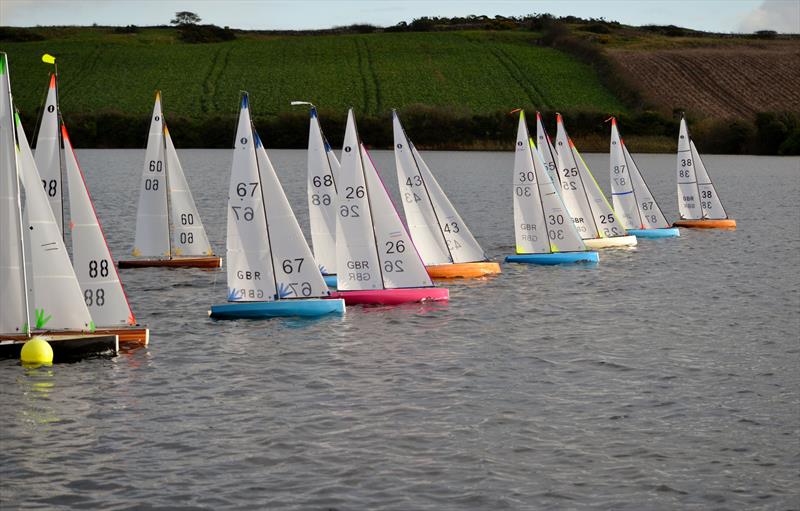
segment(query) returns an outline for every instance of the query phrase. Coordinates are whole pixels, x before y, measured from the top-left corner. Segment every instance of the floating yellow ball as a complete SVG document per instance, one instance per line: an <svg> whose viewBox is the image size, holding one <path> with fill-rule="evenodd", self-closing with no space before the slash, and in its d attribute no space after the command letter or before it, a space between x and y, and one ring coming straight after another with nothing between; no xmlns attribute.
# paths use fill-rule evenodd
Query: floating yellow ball
<svg viewBox="0 0 800 511"><path fill-rule="evenodd" d="M33 337L24 344L22 348L20 358L23 365L52 365L53 357L53 350L49 343L44 339L40 337Z"/></svg>

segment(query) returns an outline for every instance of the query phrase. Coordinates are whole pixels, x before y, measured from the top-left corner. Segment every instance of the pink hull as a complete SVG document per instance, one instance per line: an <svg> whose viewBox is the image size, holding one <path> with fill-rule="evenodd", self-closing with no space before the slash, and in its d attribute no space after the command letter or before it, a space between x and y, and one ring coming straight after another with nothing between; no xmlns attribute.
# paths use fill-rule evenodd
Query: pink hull
<svg viewBox="0 0 800 511"><path fill-rule="evenodd" d="M396 305L406 303L429 301L440 301L449 299L449 292L447 288L431 287L413 288L370 290L338 291L331 294L331 298L344 298L346 305L359 304L388 305Z"/></svg>

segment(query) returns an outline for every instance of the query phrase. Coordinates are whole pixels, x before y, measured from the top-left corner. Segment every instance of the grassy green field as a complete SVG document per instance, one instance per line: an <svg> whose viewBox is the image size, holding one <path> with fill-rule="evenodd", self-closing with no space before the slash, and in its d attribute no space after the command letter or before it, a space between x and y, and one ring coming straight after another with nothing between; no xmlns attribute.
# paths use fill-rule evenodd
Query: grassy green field
<svg viewBox="0 0 800 511"><path fill-rule="evenodd" d="M529 32L498 32L478 31L325 35L286 35L244 34L234 41L209 44L185 44L176 40L174 30L153 28L134 34L116 34L105 28L42 29L48 37L46 41L2 43L2 50L9 54L13 92L19 108L30 115L41 107L50 67L39 60L45 51L58 57L61 107L66 117L72 113L115 112L146 115L152 107L153 91L161 88L166 118L172 115L199 118L236 113L240 89L250 91L254 112L262 115L291 110L290 100L310 100L328 112L354 106L359 114L375 115L417 104L439 106L469 114L496 112L518 107L609 112L624 112L624 106L600 84L592 69L562 52L535 45L535 35Z"/></svg>

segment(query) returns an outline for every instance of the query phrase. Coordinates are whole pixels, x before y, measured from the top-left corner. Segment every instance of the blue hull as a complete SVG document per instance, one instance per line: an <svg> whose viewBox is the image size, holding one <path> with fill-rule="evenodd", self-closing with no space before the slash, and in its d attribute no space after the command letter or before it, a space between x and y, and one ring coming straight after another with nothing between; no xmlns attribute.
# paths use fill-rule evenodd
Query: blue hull
<svg viewBox="0 0 800 511"><path fill-rule="evenodd" d="M671 228L645 229L627 229L628 234L634 235L638 238L658 238L679 237L680 233L678 228L675 227Z"/></svg>
<svg viewBox="0 0 800 511"><path fill-rule="evenodd" d="M505 261L508 262L533 264L548 265L570 264L579 263L599 263L599 257L598 252L594 251L587 251L585 252L564 252L541 254L519 254L506 256Z"/></svg>
<svg viewBox="0 0 800 511"><path fill-rule="evenodd" d="M335 289L337 286L337 276L335 275L327 275L323 274L323 278L327 286Z"/></svg>
<svg viewBox="0 0 800 511"><path fill-rule="evenodd" d="M345 310L344 300L340 299L291 299L271 302L235 302L218 305L212 305L208 315L214 319L253 319L279 317L314 317L334 313L343 314Z"/></svg>

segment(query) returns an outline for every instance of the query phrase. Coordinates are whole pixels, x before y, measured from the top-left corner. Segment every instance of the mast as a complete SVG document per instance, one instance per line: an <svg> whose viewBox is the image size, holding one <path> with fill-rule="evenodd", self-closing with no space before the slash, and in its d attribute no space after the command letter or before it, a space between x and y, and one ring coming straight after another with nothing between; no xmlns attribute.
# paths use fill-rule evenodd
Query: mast
<svg viewBox="0 0 800 511"><path fill-rule="evenodd" d="M385 284L383 266L381 263L380 253L378 247L377 235L375 231L374 217L372 207L372 202L370 198L369 186L368 185L363 157L362 144L357 126L355 117L353 113L353 123L356 136L356 140L358 153L358 157L361 163L362 171L362 178L364 182L365 193L370 214L371 229L373 236L376 258L378 262L379 271L381 276L381 285L384 290L385 288ZM352 113L352 106L350 110Z"/></svg>
<svg viewBox="0 0 800 511"><path fill-rule="evenodd" d="M12 180L14 207L14 221L17 225L19 234L19 253L22 277L22 291L26 323L24 334L30 338L33 324L30 306L27 267L25 263L25 247L22 214L20 186L19 157L17 139L18 135L15 127L13 97L11 91L8 57L5 52L0 52L0 73L6 74L3 78L7 91L7 98L0 100L8 105L7 119L4 121L9 128L12 147L9 147L13 159L14 175Z"/></svg>
<svg viewBox="0 0 800 511"><path fill-rule="evenodd" d="M270 253L269 259L272 270L272 274L275 291L275 300L281 299L277 279L275 268L272 243L270 237L269 219L267 214L266 201L264 195L264 191L263 182L261 178L261 169L258 160L257 148L261 145L261 141L253 125L250 115L248 93L244 91L243 97L248 107L248 119L251 130L251 135L253 139L253 151L255 155L255 160L257 172L258 187L259 187L263 213L265 222L266 235Z"/></svg>

